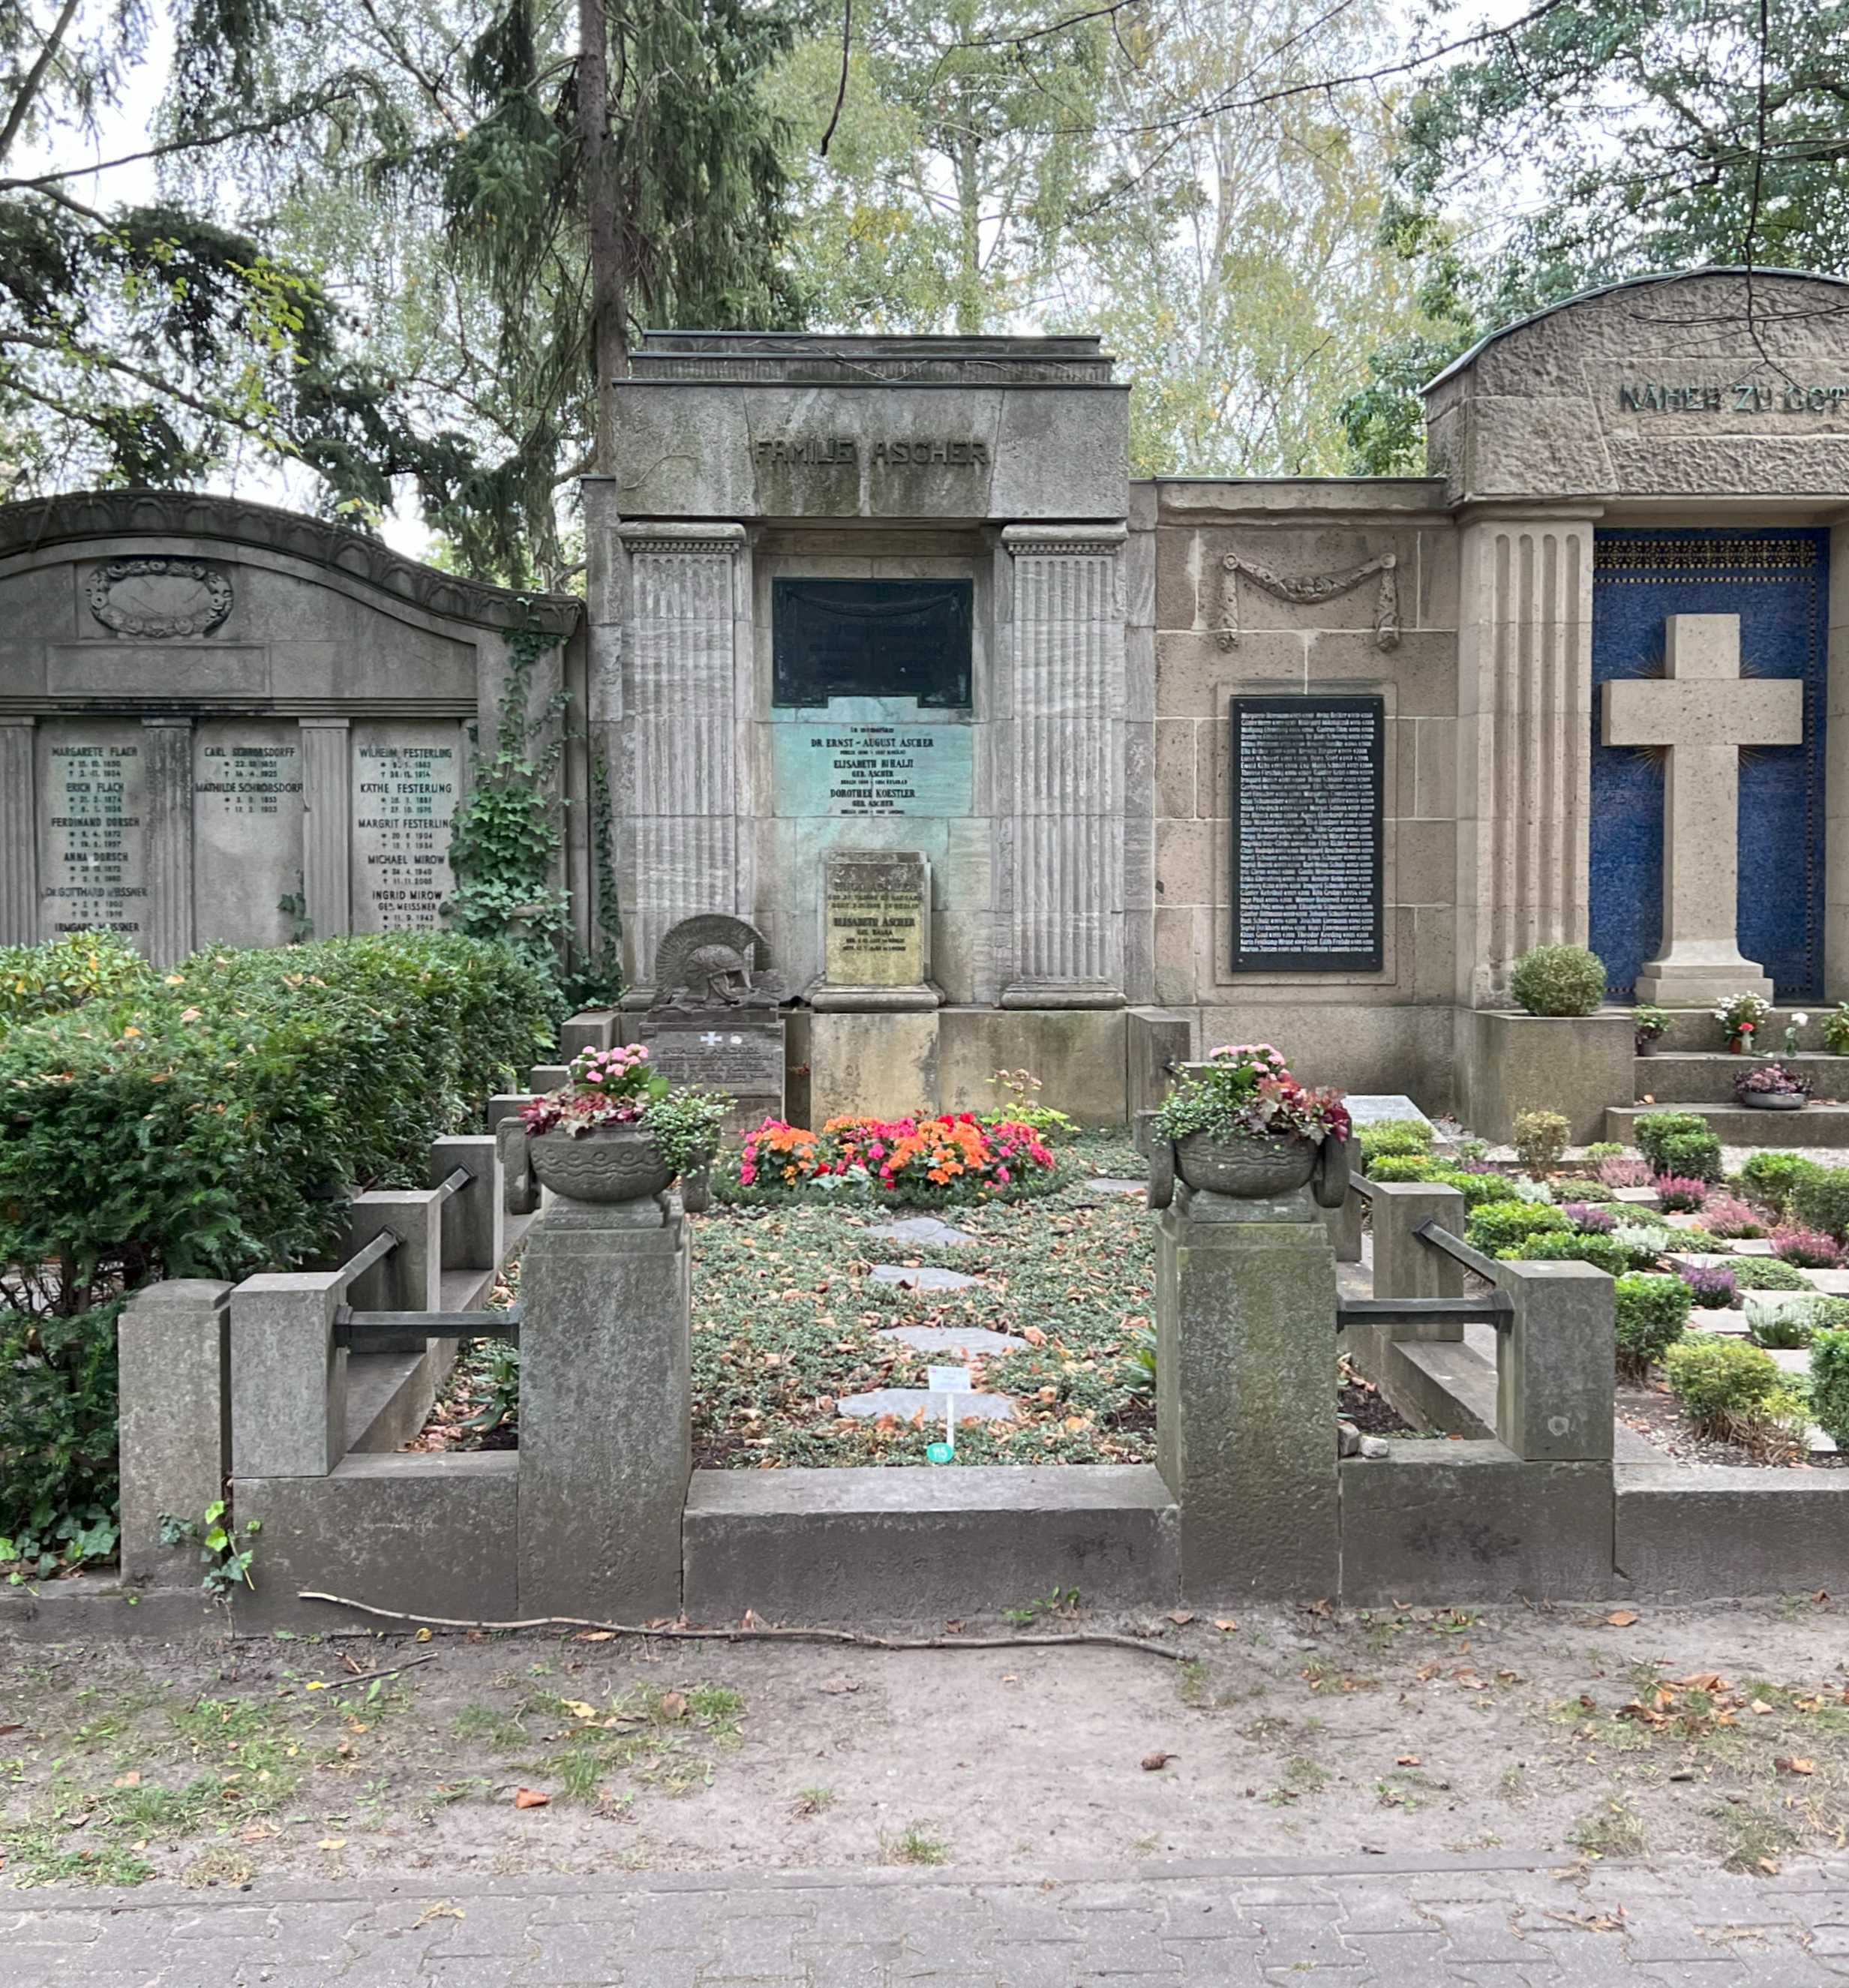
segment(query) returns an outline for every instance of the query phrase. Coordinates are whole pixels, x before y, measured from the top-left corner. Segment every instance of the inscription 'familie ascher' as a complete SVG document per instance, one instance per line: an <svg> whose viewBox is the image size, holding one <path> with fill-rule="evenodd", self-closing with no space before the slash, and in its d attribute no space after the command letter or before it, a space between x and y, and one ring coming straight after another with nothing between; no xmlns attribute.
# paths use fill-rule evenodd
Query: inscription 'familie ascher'
<svg viewBox="0 0 1849 1988"><path fill-rule="evenodd" d="M902 440L879 440L872 444L867 458L874 468L936 465L958 467L988 467L992 461L987 442L979 439L926 436ZM768 438L757 440L753 447L759 465L833 466L857 464L860 458L860 442L853 437L833 435L796 439Z"/></svg>

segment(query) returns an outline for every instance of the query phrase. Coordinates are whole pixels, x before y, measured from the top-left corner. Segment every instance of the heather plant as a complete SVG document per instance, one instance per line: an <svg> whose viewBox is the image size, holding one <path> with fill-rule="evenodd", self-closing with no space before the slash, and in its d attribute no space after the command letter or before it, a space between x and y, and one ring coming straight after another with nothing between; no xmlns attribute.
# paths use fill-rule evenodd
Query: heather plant
<svg viewBox="0 0 1849 1988"><path fill-rule="evenodd" d="M1810 1345L1817 1326L1809 1304L1776 1304L1749 1297L1743 1308L1748 1337L1754 1344L1771 1350L1798 1350Z"/></svg>
<svg viewBox="0 0 1849 1988"><path fill-rule="evenodd" d="M1672 1249L1688 1246L1684 1239L1658 1223L1620 1223L1613 1232L1614 1239L1626 1253L1631 1270L1641 1271L1651 1269L1662 1256Z"/></svg>
<svg viewBox="0 0 1849 1988"><path fill-rule="evenodd" d="M1766 1228L1758 1211L1738 1196L1723 1193L1709 1193L1702 1205L1703 1226L1715 1236L1730 1240L1764 1236Z"/></svg>
<svg viewBox="0 0 1849 1988"><path fill-rule="evenodd" d="M1732 1305L1737 1293L1736 1280L1731 1269L1717 1266L1687 1266L1679 1272L1688 1286L1693 1305L1703 1309L1726 1309Z"/></svg>
<svg viewBox="0 0 1849 1988"><path fill-rule="evenodd" d="M1655 1176L1649 1162L1640 1155L1621 1151L1602 1157L1598 1163L1597 1178L1607 1188L1644 1187L1651 1185Z"/></svg>
<svg viewBox="0 0 1849 1988"><path fill-rule="evenodd" d="M1798 1269L1827 1269L1837 1266L1843 1257L1843 1248L1834 1238L1819 1231L1792 1226L1780 1226L1772 1232L1773 1253L1776 1259Z"/></svg>
<svg viewBox="0 0 1849 1988"><path fill-rule="evenodd" d="M1659 1208L1665 1212L1692 1212L1702 1209L1708 1197L1707 1183L1699 1179L1667 1175L1659 1178L1655 1184Z"/></svg>
<svg viewBox="0 0 1849 1988"><path fill-rule="evenodd" d="M1580 1232L1611 1236L1617 1226L1616 1219L1607 1209L1575 1202L1560 1204L1562 1210Z"/></svg>

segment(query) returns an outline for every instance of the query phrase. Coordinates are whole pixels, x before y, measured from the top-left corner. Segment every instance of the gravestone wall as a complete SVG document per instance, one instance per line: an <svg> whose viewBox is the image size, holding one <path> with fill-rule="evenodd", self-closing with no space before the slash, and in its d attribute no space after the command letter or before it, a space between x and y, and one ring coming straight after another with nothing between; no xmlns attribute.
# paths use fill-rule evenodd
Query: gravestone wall
<svg viewBox="0 0 1849 1988"><path fill-rule="evenodd" d="M401 559L374 539L267 507L181 492L70 495L0 510L0 943L29 943L93 927L116 931L163 965L204 944L277 945L298 936L445 928L451 821L466 788L477 718L492 730L513 631L530 626L562 638L535 669L536 699L560 687L583 697L580 603L563 596L524 600ZM584 926L590 904L582 808L570 810L567 875ZM568 794L585 792L581 746L565 773Z"/></svg>

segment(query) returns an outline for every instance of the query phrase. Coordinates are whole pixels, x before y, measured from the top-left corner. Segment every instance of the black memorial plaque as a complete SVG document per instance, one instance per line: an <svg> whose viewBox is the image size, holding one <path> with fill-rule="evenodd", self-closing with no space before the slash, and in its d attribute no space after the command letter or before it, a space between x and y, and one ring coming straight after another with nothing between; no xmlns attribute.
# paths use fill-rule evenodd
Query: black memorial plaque
<svg viewBox="0 0 1849 1988"><path fill-rule="evenodd" d="M1239 696L1231 699L1232 968L1237 973L1379 972L1384 964L1384 807L1385 714L1380 697Z"/></svg>
<svg viewBox="0 0 1849 1988"><path fill-rule="evenodd" d="M650 1067L673 1084L702 1085L729 1094L733 1102L724 1128L729 1134L752 1128L767 1116L782 1118L785 1107L785 1016L776 1009L710 1007L689 1009L654 1009L640 1016L636 1039L650 1049Z"/></svg>
<svg viewBox="0 0 1849 1988"><path fill-rule="evenodd" d="M921 708L968 708L971 702L973 584L967 580L925 581L830 580L791 578L772 581L774 705L816 708L842 695L914 697Z"/></svg>

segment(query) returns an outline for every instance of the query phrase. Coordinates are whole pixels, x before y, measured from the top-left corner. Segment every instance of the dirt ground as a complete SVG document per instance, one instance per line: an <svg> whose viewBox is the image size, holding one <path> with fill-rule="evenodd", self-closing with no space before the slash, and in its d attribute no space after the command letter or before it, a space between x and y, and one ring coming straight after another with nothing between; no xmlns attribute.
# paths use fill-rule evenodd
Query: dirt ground
<svg viewBox="0 0 1849 1988"><path fill-rule="evenodd" d="M1040 1608L1030 1631L1127 1626L1188 1659L1104 1648L891 1653L828 1646L586 1641L534 1634L96 1646L0 1645L0 1878L14 1884L179 1882L229 1888L259 1878L851 1868L893 1862L989 1867L1025 1858L1095 1859L1523 1848L1574 1857L1679 1853L1757 1871L1843 1849L1849 1821L1849 1644L1843 1607L1824 1597L1694 1611L1570 1608L1323 1613L1315 1608L1109 1623ZM414 1667L369 1682L354 1676L416 1659Z"/></svg>

